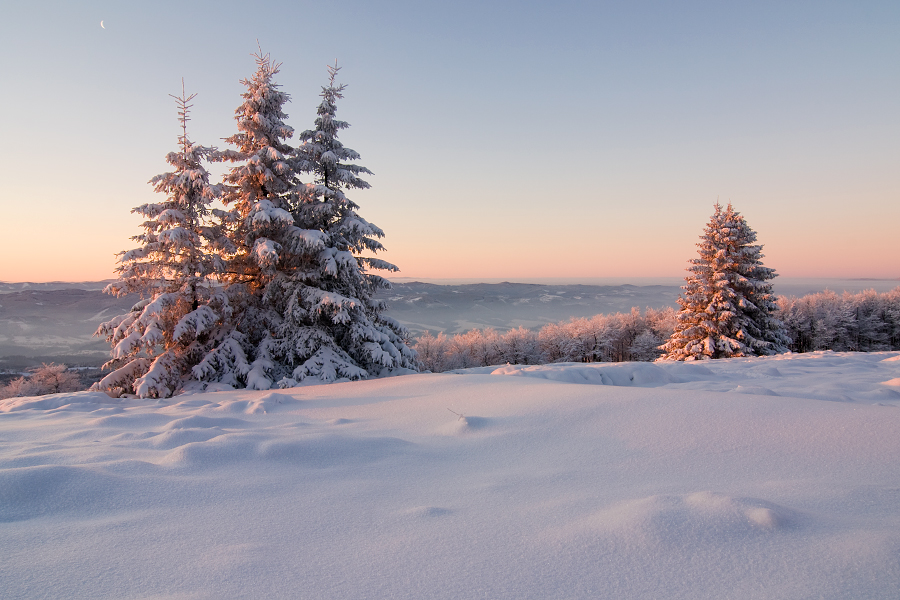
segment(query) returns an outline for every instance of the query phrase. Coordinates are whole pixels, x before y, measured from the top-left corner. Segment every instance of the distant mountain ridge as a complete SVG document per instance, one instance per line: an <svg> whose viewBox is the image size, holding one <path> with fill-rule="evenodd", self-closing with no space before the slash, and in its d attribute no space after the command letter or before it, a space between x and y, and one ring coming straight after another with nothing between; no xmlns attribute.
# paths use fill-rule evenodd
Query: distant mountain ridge
<svg viewBox="0 0 900 600"><path fill-rule="evenodd" d="M67 290L71 289L93 291L101 291L110 283L115 280L111 280L80 282L61 282L57 281L53 282L8 282L0 281L0 294L4 294L25 291L40 291Z"/></svg>
<svg viewBox="0 0 900 600"><path fill-rule="evenodd" d="M501 331L520 326L536 328L547 323L606 312L629 311L632 306L657 308L673 305L680 289L675 286L636 286L546 285L514 283L446 285L406 281L377 296L387 302L387 313L409 328L414 336L427 331L452 334L475 328L492 327ZM109 347L105 341L92 335L100 323L126 311L136 302L137 296L115 297L101 292L108 282L0 283L0 368L19 368L44 361L66 362L72 364L99 365L107 359Z"/></svg>
<svg viewBox="0 0 900 600"><path fill-rule="evenodd" d="M387 303L387 314L404 324L415 337L426 331L452 334L489 327L502 331L521 326L536 329L546 324L581 317L649 308L675 307L681 288L676 285L611 285L512 283L474 283L447 285L414 281L394 282L393 288L376 295ZM107 360L109 347L105 341L92 335L101 322L128 310L137 300L136 295L119 298L102 293L109 281L90 282L0 283L0 368L21 368L43 362L65 362L69 364L98 365ZM799 296L828 288L837 291L873 288L883 292L898 285L896 280L787 280L775 282L776 293Z"/></svg>
<svg viewBox="0 0 900 600"><path fill-rule="evenodd" d="M60 289L25 288L18 291L4 290L0 296L0 368L19 368L43 362L65 362L69 364L98 365L107 359L110 347L105 340L92 336L100 323L126 311L136 302L137 296L115 297L101 292L106 282L89 282L86 289L67 287Z"/></svg>
<svg viewBox="0 0 900 600"><path fill-rule="evenodd" d="M533 328L575 317L587 317L602 313L629 312L632 307L647 308L675 307L680 290L679 286L589 285L548 285L524 283L482 283L455 285L445 285L417 282L394 283L393 288L381 296L388 305L387 314L405 324L415 335L427 331L451 334L478 328L492 327L501 331L521 326Z"/></svg>

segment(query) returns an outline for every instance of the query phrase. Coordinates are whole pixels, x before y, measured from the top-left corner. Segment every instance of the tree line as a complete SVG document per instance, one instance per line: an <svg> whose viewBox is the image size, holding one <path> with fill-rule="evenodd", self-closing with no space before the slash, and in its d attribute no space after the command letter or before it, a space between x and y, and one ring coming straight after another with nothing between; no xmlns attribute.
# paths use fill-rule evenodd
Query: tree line
<svg viewBox="0 0 900 600"><path fill-rule="evenodd" d="M436 372L509 363L530 365L566 362L603 362L654 361L664 355L663 345L675 331L678 313L671 307L660 309L632 309L630 313L601 314L588 318L577 318L546 325L535 331L520 327L502 333L492 329L475 329L450 336L425 332L416 339L414 345L421 369ZM801 353L822 350L845 351L881 351L900 350L900 287L885 293L878 293L872 290L857 293L825 291L800 297L780 297L772 316L784 324L790 351Z"/></svg>
<svg viewBox="0 0 900 600"><path fill-rule="evenodd" d="M421 369L435 372L508 363L529 365L556 362L616 362L634 360L648 361L657 359L662 353L658 348L671 334L675 325L675 311L670 307L659 310L647 309L643 312L634 307L630 313L602 314L589 318L577 318L562 322L548 324L536 331L520 327L501 333L493 329L475 329L451 336L440 333L436 336L428 332L418 337L414 345Z"/></svg>
<svg viewBox="0 0 900 600"><path fill-rule="evenodd" d="M900 287L885 293L878 293L873 290L839 295L832 291L826 291L797 298L779 298L777 316L785 325L790 342L789 349L795 352L807 352L821 350L870 352L900 350Z"/></svg>

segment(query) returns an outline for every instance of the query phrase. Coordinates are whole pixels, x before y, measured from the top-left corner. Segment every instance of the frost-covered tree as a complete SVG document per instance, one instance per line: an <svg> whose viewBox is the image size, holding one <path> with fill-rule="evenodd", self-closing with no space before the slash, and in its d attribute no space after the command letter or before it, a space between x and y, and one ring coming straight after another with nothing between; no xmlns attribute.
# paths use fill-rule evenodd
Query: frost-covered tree
<svg viewBox="0 0 900 600"><path fill-rule="evenodd" d="M565 362L570 361L570 351L571 341L568 335L567 327L562 323L550 323L541 328L539 332L539 342L542 352L541 359L544 363Z"/></svg>
<svg viewBox="0 0 900 600"><path fill-rule="evenodd" d="M646 329L636 336L629 349L632 360L637 361L653 361L662 354L658 347L665 341L650 329Z"/></svg>
<svg viewBox="0 0 900 600"><path fill-rule="evenodd" d="M156 192L165 195L165 200L136 207L131 211L144 217L143 232L132 238L140 246L119 254L118 279L104 290L118 296L134 293L140 294L141 300L127 313L102 324L96 332L112 343L111 360L103 367L114 370L95 385L97 389L115 393L134 393L141 397L166 397L178 390L191 375L191 370L218 342L223 323L230 315L229 303L224 295L209 285L209 277L223 267L215 246L221 237L217 229L207 224L211 204L220 194L220 187L209 183L209 175L203 164L215 150L190 142L187 133L190 104L195 95L186 96L184 92L176 99L181 127L178 151L169 153L165 159L175 170L158 175L150 180Z"/></svg>
<svg viewBox="0 0 900 600"><path fill-rule="evenodd" d="M539 337L537 333L520 326L516 329L512 329L502 334L499 341L498 361L512 364L525 365L539 364L541 360L541 354L539 342Z"/></svg>
<svg viewBox="0 0 900 600"><path fill-rule="evenodd" d="M296 207L299 180L291 157L294 150L287 142L293 135L293 128L285 123L287 116L282 108L291 99L273 79L280 69L281 63L272 62L270 55L260 52L254 55L258 67L252 78L240 81L248 89L242 94L243 102L235 111L238 133L226 139L236 149L219 152L216 159L234 164L224 177L225 189L223 201L230 210L222 215L229 227L229 236L234 244L233 253L228 265L230 282L246 285L253 293L264 289L279 268L286 268L285 257L293 250L300 232L296 229L291 211Z"/></svg>
<svg viewBox="0 0 900 600"><path fill-rule="evenodd" d="M714 212L698 244L699 256L693 260L680 298L675 331L664 346L664 359L677 360L709 359L773 354L786 351L789 342L782 324L775 316L777 305L770 280L776 276L775 271L762 265L762 246L754 244L757 237L741 215L730 204L724 208L717 202Z"/></svg>
<svg viewBox="0 0 900 600"><path fill-rule="evenodd" d="M302 144L297 150L295 159L298 170L312 175L313 181L301 188L298 207L292 212L298 229L296 249L298 253L289 269L279 270L268 284L263 300L280 318L266 343L271 362L270 379L281 377L279 385L290 386L308 378L330 381L341 378L358 379L387 373L397 369L416 369L415 352L407 345L408 333L398 322L384 315L384 302L374 297L376 291L391 287L388 281L370 270L396 271L398 267L370 255L384 249L380 240L385 233L356 213L359 206L346 196L345 190L369 188L360 175L371 173L367 168L350 163L360 156L338 140L338 133L349 126L336 118L336 102L343 97L344 85L337 85L335 81L339 68L329 67L329 84L323 87L314 128L299 135Z"/></svg>
<svg viewBox="0 0 900 600"><path fill-rule="evenodd" d="M413 349L417 352L417 360L420 369L438 373L446 370L446 354L449 342L445 335L442 331L436 337L427 331L417 339Z"/></svg>
<svg viewBox="0 0 900 600"><path fill-rule="evenodd" d="M81 379L77 373L67 369L66 365L60 364L44 364L30 375L20 377L11 381L5 386L0 386L0 399L15 397L36 396L77 391L83 389Z"/></svg>
<svg viewBox="0 0 900 600"><path fill-rule="evenodd" d="M220 343L192 370L197 379L256 389L268 389L277 375L273 335L281 320L271 285L273 281L302 267L304 253L319 244L318 236L296 226L295 215L298 203L298 178L294 166L293 149L287 142L293 135L293 129L285 123L286 115L282 107L291 99L274 80L281 66L261 51L255 55L257 69L252 77L241 81L246 88L240 105L235 111L238 133L225 140L235 148L217 153L216 160L234 163L224 177L223 201L228 210L217 212L231 244L223 250L227 259L224 271L225 294L233 309L227 332Z"/></svg>
<svg viewBox="0 0 900 600"><path fill-rule="evenodd" d="M779 319L785 323L792 352L806 352L820 350L849 351L882 351L900 348L900 287L884 294L878 294L873 290L839 295L830 290L797 298L779 298Z"/></svg>

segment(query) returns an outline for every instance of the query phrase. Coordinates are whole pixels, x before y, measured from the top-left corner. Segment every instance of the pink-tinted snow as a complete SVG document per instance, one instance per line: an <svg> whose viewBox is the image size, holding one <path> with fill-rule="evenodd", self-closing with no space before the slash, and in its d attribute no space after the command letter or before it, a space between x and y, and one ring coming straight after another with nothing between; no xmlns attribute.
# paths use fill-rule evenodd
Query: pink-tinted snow
<svg viewBox="0 0 900 600"><path fill-rule="evenodd" d="M437 375L426 374L265 392L233 391L186 395L165 401L114 400L93 392L0 401L0 584L3 598L402 598L406 599L645 598L896 598L900 583L900 409L900 353L823 353L694 363L508 366Z"/></svg>

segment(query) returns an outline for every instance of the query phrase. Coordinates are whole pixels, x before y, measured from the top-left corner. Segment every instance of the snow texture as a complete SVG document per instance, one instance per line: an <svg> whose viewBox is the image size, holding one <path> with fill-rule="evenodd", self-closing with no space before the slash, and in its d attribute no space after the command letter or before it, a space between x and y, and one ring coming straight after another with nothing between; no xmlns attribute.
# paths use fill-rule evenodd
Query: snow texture
<svg viewBox="0 0 900 600"><path fill-rule="evenodd" d="M167 400L112 398L98 391L0 400L0 576L4 598L304 598L497 599L896 598L900 583L900 391L900 353L815 353L711 361L494 367L441 375L427 374L279 390L189 393Z"/></svg>

